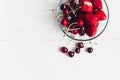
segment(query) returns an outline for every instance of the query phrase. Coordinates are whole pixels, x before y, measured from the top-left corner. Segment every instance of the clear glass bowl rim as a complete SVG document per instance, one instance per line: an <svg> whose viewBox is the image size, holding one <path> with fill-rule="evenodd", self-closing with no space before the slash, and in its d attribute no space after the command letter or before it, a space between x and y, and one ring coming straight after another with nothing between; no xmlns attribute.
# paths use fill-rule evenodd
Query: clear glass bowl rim
<svg viewBox="0 0 120 80"><path fill-rule="evenodd" d="M109 20L109 8L107 2L104 0L103 0L105 4L107 11L107 20L105 26L101 32L97 35L94 37L87 39L77 39L72 37L65 32L62 27L60 23L61 23L57 18L57 22L59 26L63 33L69 37L70 38L77 41L90 41L100 36L105 30L108 24ZM56 12L56 17L59 12L59 8L63 0L60 0L59 4L58 4Z"/></svg>

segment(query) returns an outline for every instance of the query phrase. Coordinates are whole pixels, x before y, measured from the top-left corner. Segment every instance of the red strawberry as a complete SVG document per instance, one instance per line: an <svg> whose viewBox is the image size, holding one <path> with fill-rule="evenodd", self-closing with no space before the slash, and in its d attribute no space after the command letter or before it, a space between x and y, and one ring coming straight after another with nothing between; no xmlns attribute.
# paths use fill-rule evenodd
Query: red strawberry
<svg viewBox="0 0 120 80"><path fill-rule="evenodd" d="M89 37L94 37L96 35L97 31L97 29L95 28L88 27L86 31L86 32Z"/></svg>
<svg viewBox="0 0 120 80"><path fill-rule="evenodd" d="M95 24L90 26L92 28L97 29L99 24L99 22L97 20Z"/></svg>
<svg viewBox="0 0 120 80"><path fill-rule="evenodd" d="M91 2L87 1L84 1L81 6L81 11L88 13L93 11L93 7Z"/></svg>
<svg viewBox="0 0 120 80"><path fill-rule="evenodd" d="M68 20L64 18L63 20L62 18L61 25L63 26L67 26L68 24Z"/></svg>
<svg viewBox="0 0 120 80"><path fill-rule="evenodd" d="M93 26L98 26L98 18L92 14L86 14L86 23L88 23L88 25Z"/></svg>
<svg viewBox="0 0 120 80"><path fill-rule="evenodd" d="M102 1L100 0L91 0L92 4L93 4L93 8L96 9L101 10L103 8Z"/></svg>
<svg viewBox="0 0 120 80"><path fill-rule="evenodd" d="M95 15L98 19L99 21L104 20L108 19L107 18L106 13L105 15L104 11L100 10L96 12Z"/></svg>

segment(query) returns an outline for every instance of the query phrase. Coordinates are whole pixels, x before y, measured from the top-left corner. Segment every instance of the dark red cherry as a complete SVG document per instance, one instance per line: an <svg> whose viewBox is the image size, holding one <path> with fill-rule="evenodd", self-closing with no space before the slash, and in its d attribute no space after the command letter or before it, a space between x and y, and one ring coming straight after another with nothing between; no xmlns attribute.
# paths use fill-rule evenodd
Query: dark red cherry
<svg viewBox="0 0 120 80"><path fill-rule="evenodd" d="M92 47L88 47L87 50L88 53L92 53L93 52L93 48Z"/></svg>
<svg viewBox="0 0 120 80"><path fill-rule="evenodd" d="M64 4L62 4L60 7L61 10L64 10L68 7Z"/></svg>
<svg viewBox="0 0 120 80"><path fill-rule="evenodd" d="M80 48L76 48L75 51L76 53L80 53Z"/></svg>
<svg viewBox="0 0 120 80"><path fill-rule="evenodd" d="M69 50L65 47L61 47L61 52L63 53L67 53L68 51Z"/></svg>
<svg viewBox="0 0 120 80"><path fill-rule="evenodd" d="M79 42L78 44L77 42L77 47L82 48L84 48L84 46L83 42Z"/></svg>
<svg viewBox="0 0 120 80"><path fill-rule="evenodd" d="M85 35L85 31L84 27L83 27L79 29L79 34L80 36L84 36Z"/></svg>
<svg viewBox="0 0 120 80"><path fill-rule="evenodd" d="M69 57L74 57L75 53L73 51L69 51L68 54Z"/></svg>

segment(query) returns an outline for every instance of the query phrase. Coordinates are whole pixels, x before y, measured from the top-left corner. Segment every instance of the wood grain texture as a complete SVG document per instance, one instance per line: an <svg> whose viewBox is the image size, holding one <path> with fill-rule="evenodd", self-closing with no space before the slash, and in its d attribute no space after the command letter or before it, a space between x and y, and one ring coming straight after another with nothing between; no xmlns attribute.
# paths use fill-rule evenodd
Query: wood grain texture
<svg viewBox="0 0 120 80"><path fill-rule="evenodd" d="M108 4L110 9L110 20L106 30L105 31L102 35L93 42L95 42L99 43L98 44L93 46L94 48L94 53L92 54L87 54L84 49L83 49L81 54L77 55L72 59L67 57L59 52L59 47L65 45L69 40L69 38L62 38L63 34L57 26L55 18L55 14L52 13L52 9L55 9L59 0L0 0L0 80L66 80L116 80L120 80L119 73L120 75L120 52L119 48L120 42L120 36L119 19L120 15L119 7L119 3L118 3L114 1L107 1ZM86 41L85 44L86 46L90 46L87 43Z"/></svg>

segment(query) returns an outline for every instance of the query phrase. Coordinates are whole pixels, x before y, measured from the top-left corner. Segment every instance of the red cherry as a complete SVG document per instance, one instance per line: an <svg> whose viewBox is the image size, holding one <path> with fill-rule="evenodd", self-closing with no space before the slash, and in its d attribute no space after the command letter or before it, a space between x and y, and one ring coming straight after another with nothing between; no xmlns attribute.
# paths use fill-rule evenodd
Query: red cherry
<svg viewBox="0 0 120 80"><path fill-rule="evenodd" d="M71 32L75 35L76 35L80 32L76 29L75 29Z"/></svg>
<svg viewBox="0 0 120 80"><path fill-rule="evenodd" d="M78 48L84 48L84 46L83 42L80 42L76 44Z"/></svg>
<svg viewBox="0 0 120 80"><path fill-rule="evenodd" d="M80 48L76 48L75 51L78 55L80 52Z"/></svg>
<svg viewBox="0 0 120 80"><path fill-rule="evenodd" d="M80 27L84 26L84 21L81 19L80 19L76 22L78 22L78 26L82 26Z"/></svg>
<svg viewBox="0 0 120 80"><path fill-rule="evenodd" d="M69 13L69 11L70 10L67 9L63 10L63 14L66 15L70 14Z"/></svg>
<svg viewBox="0 0 120 80"><path fill-rule="evenodd" d="M67 26L68 24L68 20L64 18L63 20L62 18L61 25L63 26Z"/></svg>
<svg viewBox="0 0 120 80"><path fill-rule="evenodd" d="M63 53L67 53L68 51L69 50L65 47L61 47L61 52Z"/></svg>
<svg viewBox="0 0 120 80"><path fill-rule="evenodd" d="M72 58L73 56L74 58L75 53L73 51L69 51L68 54L68 56Z"/></svg>
<svg viewBox="0 0 120 80"><path fill-rule="evenodd" d="M93 52L93 48L92 47L88 47L87 50L88 53L92 53Z"/></svg>

